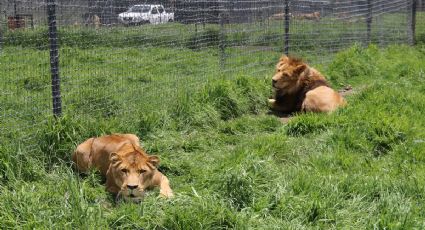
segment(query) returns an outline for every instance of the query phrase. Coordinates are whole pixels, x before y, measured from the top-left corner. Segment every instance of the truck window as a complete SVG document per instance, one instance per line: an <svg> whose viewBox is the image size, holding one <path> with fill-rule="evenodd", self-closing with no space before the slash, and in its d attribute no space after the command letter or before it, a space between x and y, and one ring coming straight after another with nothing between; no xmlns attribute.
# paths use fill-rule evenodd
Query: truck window
<svg viewBox="0 0 425 230"><path fill-rule="evenodd" d="M162 14L164 11L164 9L161 5L158 9L160 14Z"/></svg>
<svg viewBox="0 0 425 230"><path fill-rule="evenodd" d="M158 14L158 9L156 7L152 9L151 14Z"/></svg>
<svg viewBox="0 0 425 230"><path fill-rule="evenodd" d="M128 11L128 12L141 13L145 13L149 12L150 8L149 6L141 5L137 5L130 7Z"/></svg>

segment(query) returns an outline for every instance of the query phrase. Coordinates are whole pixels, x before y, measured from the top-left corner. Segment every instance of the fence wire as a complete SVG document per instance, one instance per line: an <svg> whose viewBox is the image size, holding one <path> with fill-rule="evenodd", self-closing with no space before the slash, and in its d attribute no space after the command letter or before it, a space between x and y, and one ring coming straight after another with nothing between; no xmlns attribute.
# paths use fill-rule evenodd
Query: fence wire
<svg viewBox="0 0 425 230"><path fill-rule="evenodd" d="M238 76L254 77L270 74L278 57L285 52L302 57L313 63L321 63L329 61L337 51L351 46L356 43L365 46L372 43L382 46L393 44L412 43L415 35L412 30L415 3L418 10L423 9L423 1L399 0L238 0L231 1L159 0L153 1L111 0L1 0L0 5L0 127L1 139L13 141L17 140L35 144L31 139L43 132L42 128L53 115L52 107L59 107L67 117L83 120L88 124L99 119L117 118L124 114L139 114L148 109L154 110L169 106L175 95L193 93L197 87L204 86L214 79ZM52 105L52 75L56 71L60 81L53 82L60 94L53 95L61 99L61 105ZM50 23L48 3L54 6L54 24ZM57 37L49 27L55 24L57 28ZM423 25L423 20L417 20L418 27ZM418 12L418 18L423 19L422 12ZM423 32L416 37L425 37ZM53 65L57 58L58 66Z"/></svg>

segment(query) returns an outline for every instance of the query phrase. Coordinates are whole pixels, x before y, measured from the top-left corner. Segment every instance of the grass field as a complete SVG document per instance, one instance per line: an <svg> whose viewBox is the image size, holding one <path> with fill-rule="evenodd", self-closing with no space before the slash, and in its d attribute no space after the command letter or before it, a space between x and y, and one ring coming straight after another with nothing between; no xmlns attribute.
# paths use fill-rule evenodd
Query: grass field
<svg viewBox="0 0 425 230"><path fill-rule="evenodd" d="M51 113L50 63L46 30L40 29L9 32L4 34L0 57L0 229L212 229L425 229L425 120L423 116L425 112L425 14L417 12L417 47L397 45L381 49L373 45L365 49L359 44L340 52L336 52L357 42L364 44L365 22L336 21L325 17L319 23L310 21L293 21L291 25L291 51L313 62L327 77L335 89L352 84L354 94L347 97L349 105L333 114L299 114L287 123L269 113L266 102L271 93L270 81L275 63L281 53L283 44L283 23L275 21L225 25L224 42L220 40L220 25L199 25L195 33L194 26L173 23L156 26L99 28L59 27L61 88L64 117L54 120ZM103 179L95 171L81 178L73 169L70 156L77 144L91 137L116 132L137 133L148 153L161 156L160 170L169 177L176 196L170 200L157 198L158 191L151 191L142 204L114 203L114 198L104 190ZM373 21L371 40L381 46L392 43L405 42L405 14L384 14ZM225 61L222 69L218 45L225 43Z"/></svg>
<svg viewBox="0 0 425 230"><path fill-rule="evenodd" d="M158 25L148 25L125 27L119 25L97 28L82 26L62 26L58 27L59 45L87 49L95 47L119 47L123 48L130 47L176 47L194 49L205 47L218 46L220 42L227 47L240 46L271 46L283 49L284 37L284 20L269 20L265 19L246 23L225 24L221 29L220 24L192 24L170 23ZM335 51L357 41L366 43L366 24L364 15L359 14L344 20L329 16L322 17L320 21L291 19L290 26L290 42L291 50L299 52L309 50L314 52L331 50ZM378 44L384 44L403 43L407 38L407 18L405 13L389 12L388 13L376 16L373 20L371 30L371 42ZM35 29L29 30L5 31L2 39L5 46L19 46L40 49L48 49L48 26L39 26ZM421 21L425 14L421 12L417 12L417 23L418 31L423 31ZM418 33L418 39L422 39L422 35Z"/></svg>
<svg viewBox="0 0 425 230"><path fill-rule="evenodd" d="M425 227L425 118L425 46L419 45L415 47L395 46L380 50L374 46L365 49L355 46L338 54L328 65L318 67L327 75L335 89L351 83L356 93L348 97L349 106L330 115L320 114L300 114L284 125L277 117L268 114L266 100L271 94L270 79L278 52L268 51L254 57L240 56L240 63L269 63L264 66L253 66L221 74L209 70L218 68L217 51L162 48L146 48L141 52L119 47L113 49L115 61L100 55L106 53L105 48L80 49L62 48L62 64L64 116L58 120L50 119L50 95L47 51L9 47L3 50L0 72L4 73L1 86L2 123L0 154L0 228L46 229L100 229L142 229L320 229L338 228L369 229L421 229ZM140 136L148 153L159 155L162 161L160 168L169 178L176 197L170 200L157 198L157 191L150 192L142 204L121 203L115 204L112 197L104 190L101 177L94 171L84 178L74 173L69 156L78 143L89 137L114 132L131 132ZM170 53L179 61L179 55L194 57L181 62L175 61L149 70L150 75L143 74L143 70L169 57ZM140 73L129 72L130 68L142 68ZM18 51L27 55L15 55Z"/></svg>

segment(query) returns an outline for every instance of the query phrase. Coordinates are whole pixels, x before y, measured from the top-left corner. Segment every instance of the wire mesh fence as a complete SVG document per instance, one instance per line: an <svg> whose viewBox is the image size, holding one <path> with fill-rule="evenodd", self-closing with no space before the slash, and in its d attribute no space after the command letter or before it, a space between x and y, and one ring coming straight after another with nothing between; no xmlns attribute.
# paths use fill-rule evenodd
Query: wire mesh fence
<svg viewBox="0 0 425 230"><path fill-rule="evenodd" d="M1 0L0 5L0 70L1 74L0 93L0 134L2 140L31 142L32 137L38 135L51 117L63 114L83 121L87 124L102 119L119 118L123 113L128 116L120 121L125 124L133 114L139 114L148 109L157 110L170 105L177 95L185 94L189 97L198 88L215 79L224 79L242 75L248 77L263 76L272 72L274 63L283 52L300 56L314 63L328 62L336 52L357 43L365 46L370 43L385 46L392 44L413 43L415 38L425 38L422 32L415 35L415 25L423 29L423 18L423 1L405 0L253 0L216 1L176 0L137 1L131 0Z"/></svg>

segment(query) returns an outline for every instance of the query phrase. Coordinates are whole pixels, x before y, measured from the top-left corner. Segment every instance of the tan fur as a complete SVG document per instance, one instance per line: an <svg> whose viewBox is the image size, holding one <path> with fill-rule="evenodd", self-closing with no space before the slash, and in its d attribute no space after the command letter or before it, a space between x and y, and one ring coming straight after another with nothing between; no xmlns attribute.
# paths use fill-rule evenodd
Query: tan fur
<svg viewBox="0 0 425 230"><path fill-rule="evenodd" d="M319 21L321 17L321 16L320 12L316 12L318 11L311 13L298 13L294 15L291 13L288 14L288 17L302 20L306 19L307 20L312 20ZM268 18L271 20L284 20L285 18L285 13L277 13L272 15Z"/></svg>
<svg viewBox="0 0 425 230"><path fill-rule="evenodd" d="M127 200L138 201L142 199L146 190L155 187L160 187L160 195L167 197L172 197L173 193L170 187L167 177L157 170L159 159L157 156L151 156L145 153L140 146L138 137L132 134L115 134L94 138L90 138L78 145L72 156L72 158L78 170L82 172L86 172L92 168L98 169L102 175L106 177L106 190L117 195L117 197L122 197Z"/></svg>
<svg viewBox="0 0 425 230"><path fill-rule="evenodd" d="M321 16L319 11L318 13L316 10L316 12L310 13L304 13L296 14L295 17L297 19L301 19L312 20L319 21Z"/></svg>
<svg viewBox="0 0 425 230"><path fill-rule="evenodd" d="M77 21L76 20L73 24L73 27L77 28L81 27L80 23Z"/></svg>
<svg viewBox="0 0 425 230"><path fill-rule="evenodd" d="M343 97L341 96L331 88L323 86L318 87L318 88L308 91L306 95L305 99L302 104L302 111L321 112L331 112L335 110L340 106L344 106L346 103Z"/></svg>
<svg viewBox="0 0 425 230"><path fill-rule="evenodd" d="M92 19L93 22L93 26L94 25L96 29L100 28L101 24L101 21L99 16L98 15L94 15Z"/></svg>
<svg viewBox="0 0 425 230"><path fill-rule="evenodd" d="M14 31L15 29L24 28L25 28L25 19L21 17L8 16L8 26L9 30Z"/></svg>
<svg viewBox="0 0 425 230"><path fill-rule="evenodd" d="M276 13L278 14L274 14L269 17L270 20L284 20L285 18L285 13ZM289 13L288 16L289 18L293 18L293 17L292 13Z"/></svg>
<svg viewBox="0 0 425 230"><path fill-rule="evenodd" d="M302 60L285 56L282 56L276 66L276 71L272 79L275 94L273 99L269 99L269 103L272 109L282 112L290 113L298 111L313 112L331 112L339 107L347 105L345 99L335 91L329 87L324 76L320 72L304 63Z"/></svg>

